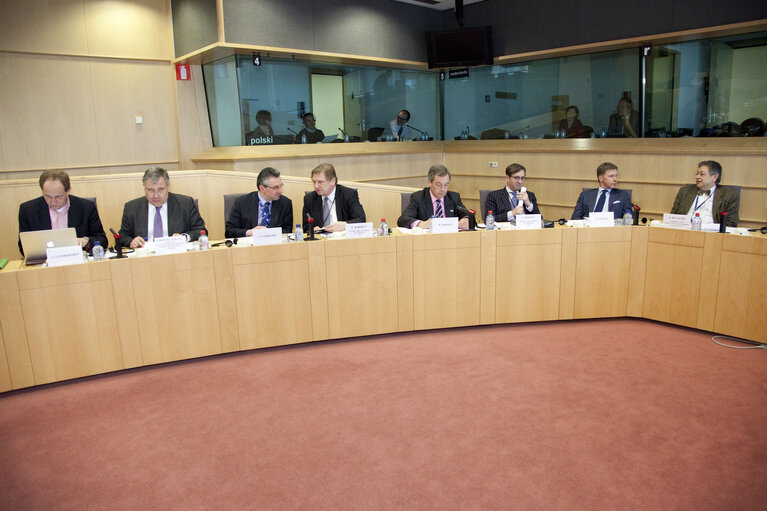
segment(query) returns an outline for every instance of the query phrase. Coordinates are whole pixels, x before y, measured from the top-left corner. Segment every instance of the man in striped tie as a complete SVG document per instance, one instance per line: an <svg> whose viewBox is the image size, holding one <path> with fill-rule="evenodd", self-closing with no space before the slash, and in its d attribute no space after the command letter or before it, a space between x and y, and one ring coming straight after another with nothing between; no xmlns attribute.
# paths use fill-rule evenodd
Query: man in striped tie
<svg viewBox="0 0 767 511"><path fill-rule="evenodd" d="M448 190L451 176L447 168L442 165L435 165L429 168L428 177L429 186L412 194L409 203L398 220L398 226L412 228L416 226L427 230L431 224L431 217L459 217L459 229L468 229L468 216L464 216L459 213L459 208L466 209L462 202L459 194Z"/></svg>

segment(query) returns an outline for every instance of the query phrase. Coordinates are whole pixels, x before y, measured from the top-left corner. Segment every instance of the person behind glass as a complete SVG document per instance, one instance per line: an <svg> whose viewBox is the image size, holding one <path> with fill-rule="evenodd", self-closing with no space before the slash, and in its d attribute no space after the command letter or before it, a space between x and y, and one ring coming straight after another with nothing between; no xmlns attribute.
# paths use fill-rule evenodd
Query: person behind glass
<svg viewBox="0 0 767 511"><path fill-rule="evenodd" d="M618 167L610 162L604 162L597 167L597 177L599 184L599 188L585 190L581 192L571 218L577 220L588 217L590 212L612 212L615 219L619 219L632 211L631 197L628 192L616 188L618 181Z"/></svg>
<svg viewBox="0 0 767 511"><path fill-rule="evenodd" d="M314 220L314 230L323 229L328 232L345 231L347 223L361 223L366 221L366 216L359 199L357 190L338 184L334 166L329 163L322 163L312 170L311 177L314 187L314 191L305 194L302 213L304 231L308 231L309 227L308 219L310 215Z"/></svg>
<svg viewBox="0 0 767 511"><path fill-rule="evenodd" d="M272 116L270 112L266 110L261 110L256 113L256 121L258 125L255 129L247 133L246 134L246 145L253 145L273 143L274 132L271 126L272 120ZM271 141L268 137L272 137Z"/></svg>
<svg viewBox="0 0 767 511"><path fill-rule="evenodd" d="M526 178L526 168L517 163L512 163L506 167L505 173L506 187L489 193L483 213L483 218L486 218L488 210L492 210L496 221L510 221L520 214L540 214L535 196L532 192L526 191L520 191L524 186Z"/></svg>
<svg viewBox="0 0 767 511"><path fill-rule="evenodd" d="M271 167L266 167L260 171L257 177L257 190L239 197L234 202L225 223L225 237L230 238L248 237L253 235L254 230L275 227L281 227L283 233L291 233L293 225L293 207L290 199L282 195L283 185L279 171Z"/></svg>
<svg viewBox="0 0 767 511"><path fill-rule="evenodd" d="M466 209L461 200L460 195L456 192L448 191L451 175L447 168L442 165L433 165L429 170L427 175L429 186L411 195L409 203L396 223L400 227L407 227L412 228L417 226L423 229L428 229L431 225L431 217L459 217L459 229L468 229L468 216L461 217L457 210L459 207Z"/></svg>
<svg viewBox="0 0 767 511"><path fill-rule="evenodd" d="M671 210L671 214L686 214L692 216L699 212L703 223L713 223L720 224L721 212L727 212L726 226L736 227L739 220L739 195L736 189L720 184L722 173L722 166L716 161L703 161L698 164L694 185L690 184L680 187Z"/></svg>
<svg viewBox="0 0 767 511"><path fill-rule="evenodd" d="M161 237L174 236L184 236L188 242L198 240L201 231L206 229L205 224L192 197L169 192L169 175L166 169L153 167L144 172L142 179L145 195L125 203L120 228L120 243L131 248L140 248L149 240Z"/></svg>
<svg viewBox="0 0 767 511"><path fill-rule="evenodd" d="M55 229L75 228L78 244L89 251L95 241L99 241L102 247L107 247L107 239L94 202L70 194L70 179L67 173L61 170L46 170L39 176L39 185L42 191L42 196L23 203L19 206L19 232ZM20 239L18 245L22 255L24 254Z"/></svg>
<svg viewBox="0 0 767 511"><path fill-rule="evenodd" d="M388 124L382 133L382 137L384 138L390 135L396 140L408 140L410 135L408 125L411 116L409 111L403 109L398 113L397 117Z"/></svg>
<svg viewBox="0 0 767 511"><path fill-rule="evenodd" d="M616 112L610 116L609 125L607 135L611 137L617 137L638 138L640 130L639 126L640 122L639 113L633 109L633 102L629 97L624 97L619 100Z"/></svg>
<svg viewBox="0 0 767 511"><path fill-rule="evenodd" d="M302 116L302 121L305 127L296 135L295 140L296 143L302 143L302 136L306 135L306 143L312 144L324 141L325 136L323 132L316 128L316 117L311 113L307 113Z"/></svg>
<svg viewBox="0 0 767 511"><path fill-rule="evenodd" d="M558 131L565 133L565 138L580 138L584 136L584 129L582 123L578 118L579 110L576 105L571 105L566 108L565 115L567 116L559 122Z"/></svg>

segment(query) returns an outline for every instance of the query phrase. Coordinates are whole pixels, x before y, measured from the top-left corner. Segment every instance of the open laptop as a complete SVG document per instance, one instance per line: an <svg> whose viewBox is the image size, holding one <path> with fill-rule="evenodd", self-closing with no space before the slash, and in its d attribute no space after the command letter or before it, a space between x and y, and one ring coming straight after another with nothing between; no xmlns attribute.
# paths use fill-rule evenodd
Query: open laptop
<svg viewBox="0 0 767 511"><path fill-rule="evenodd" d="M25 265L36 265L44 263L47 258L46 250L48 242L52 242L54 247L60 247L73 246L78 245L76 231L74 227L64 229L29 231L19 233L20 238L25 257Z"/></svg>

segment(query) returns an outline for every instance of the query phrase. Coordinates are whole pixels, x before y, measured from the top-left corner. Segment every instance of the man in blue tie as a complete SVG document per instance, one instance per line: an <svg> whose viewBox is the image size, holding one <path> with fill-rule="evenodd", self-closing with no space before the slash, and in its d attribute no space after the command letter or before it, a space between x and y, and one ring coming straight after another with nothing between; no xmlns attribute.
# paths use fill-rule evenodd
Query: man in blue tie
<svg viewBox="0 0 767 511"><path fill-rule="evenodd" d="M619 219L632 210L631 197L629 192L616 188L618 181L618 166L609 162L604 162L597 167L597 178L599 182L599 188L584 190L579 197L571 218L577 220L588 217L590 212L612 212L615 219Z"/></svg>
<svg viewBox="0 0 767 511"><path fill-rule="evenodd" d="M496 221L511 221L519 214L540 214L535 195L531 192L527 191L525 187L526 173L526 168L517 163L512 163L505 169L507 187L489 193L483 214L484 219L489 210L493 211Z"/></svg>
<svg viewBox="0 0 767 511"><path fill-rule="evenodd" d="M283 233L291 233L293 225L293 207L290 199L282 195L283 185L279 171L271 167L266 167L259 172L257 179L257 191L238 197L234 203L225 224L225 236L229 238L246 237L252 236L254 230L272 227L280 227Z"/></svg>

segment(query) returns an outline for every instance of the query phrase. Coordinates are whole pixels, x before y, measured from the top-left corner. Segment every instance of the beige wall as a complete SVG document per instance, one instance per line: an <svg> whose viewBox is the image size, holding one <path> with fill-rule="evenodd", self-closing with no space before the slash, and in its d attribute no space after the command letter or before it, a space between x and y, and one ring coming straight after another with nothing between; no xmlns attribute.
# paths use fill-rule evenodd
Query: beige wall
<svg viewBox="0 0 767 511"><path fill-rule="evenodd" d="M162 165L170 169L179 168L185 159L209 146L209 135L199 126L207 126L207 112L198 112L202 81L198 68L192 81L176 83L173 59L169 0L133 0L129 2L108 2L96 0L0 0L0 114L0 178L28 177L46 168L64 168L74 175L134 171L139 172L151 165ZM143 118L143 124L136 124L136 115Z"/></svg>

